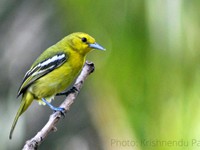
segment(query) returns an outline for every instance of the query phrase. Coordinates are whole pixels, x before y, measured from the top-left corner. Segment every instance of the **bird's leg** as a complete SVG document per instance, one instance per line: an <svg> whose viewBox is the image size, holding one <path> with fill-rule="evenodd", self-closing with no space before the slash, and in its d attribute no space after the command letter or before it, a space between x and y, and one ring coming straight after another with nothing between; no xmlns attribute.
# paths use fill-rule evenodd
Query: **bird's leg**
<svg viewBox="0 0 200 150"><path fill-rule="evenodd" d="M79 92L79 91L74 85L72 88L67 91L61 92L62 93L57 93L56 96L66 95L65 96L67 97L70 93Z"/></svg>
<svg viewBox="0 0 200 150"><path fill-rule="evenodd" d="M45 98L42 98L42 101L46 104L54 111L59 111L61 114L62 115L64 116L65 112L65 109L60 107L55 107L47 101L46 100Z"/></svg>

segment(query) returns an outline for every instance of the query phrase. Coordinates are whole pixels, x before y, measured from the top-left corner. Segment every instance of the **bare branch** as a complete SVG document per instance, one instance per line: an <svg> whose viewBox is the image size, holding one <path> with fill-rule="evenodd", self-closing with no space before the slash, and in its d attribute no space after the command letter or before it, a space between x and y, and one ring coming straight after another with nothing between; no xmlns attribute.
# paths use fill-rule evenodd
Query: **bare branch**
<svg viewBox="0 0 200 150"><path fill-rule="evenodd" d="M23 150L36 150L40 144L44 141L50 132L54 131L55 132L57 130L56 125L61 118L62 117L60 112L56 112L51 115L50 116L48 121L44 127L31 139L27 141L23 148ZM66 113L69 110L71 106L74 102L79 92L82 87L84 82L88 75L94 71L94 64L91 62L86 62L81 72L81 73L76 80L74 86L77 90L77 91L75 90L71 91L68 95L64 101L60 106L61 107L65 108Z"/></svg>

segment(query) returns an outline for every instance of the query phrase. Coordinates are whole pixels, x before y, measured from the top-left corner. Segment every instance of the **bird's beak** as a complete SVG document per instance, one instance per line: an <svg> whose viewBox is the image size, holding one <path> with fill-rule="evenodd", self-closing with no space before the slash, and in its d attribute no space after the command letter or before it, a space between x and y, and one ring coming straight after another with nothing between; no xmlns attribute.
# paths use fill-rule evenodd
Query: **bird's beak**
<svg viewBox="0 0 200 150"><path fill-rule="evenodd" d="M92 44L89 44L89 47L95 49L100 50L104 50L105 52L106 49L97 43L96 42Z"/></svg>

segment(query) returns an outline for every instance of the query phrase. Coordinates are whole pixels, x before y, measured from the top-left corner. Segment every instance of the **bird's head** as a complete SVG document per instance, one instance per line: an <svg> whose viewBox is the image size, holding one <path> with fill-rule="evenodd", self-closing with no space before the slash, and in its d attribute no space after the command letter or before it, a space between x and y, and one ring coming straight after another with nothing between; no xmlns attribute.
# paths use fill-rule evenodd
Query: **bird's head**
<svg viewBox="0 0 200 150"><path fill-rule="evenodd" d="M76 32L71 34L66 37L68 39L69 43L69 44L72 48L74 50L84 55L91 51L93 49L101 50L105 50L105 48L104 48L97 43L96 43L94 38L89 35L85 33L80 32Z"/></svg>

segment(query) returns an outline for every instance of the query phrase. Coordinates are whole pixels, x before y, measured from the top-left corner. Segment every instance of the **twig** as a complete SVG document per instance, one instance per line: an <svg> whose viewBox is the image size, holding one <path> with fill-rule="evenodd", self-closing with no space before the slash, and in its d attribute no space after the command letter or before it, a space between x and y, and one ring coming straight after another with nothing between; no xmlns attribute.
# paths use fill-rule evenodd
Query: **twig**
<svg viewBox="0 0 200 150"><path fill-rule="evenodd" d="M23 148L23 150L36 150L39 146L46 138L50 132L55 131L57 130L56 125L61 118L62 117L60 112L56 112L51 115L50 116L48 121L44 127L31 139L27 141ZM64 101L60 106L61 107L65 108L65 111L68 112L71 106L74 102L74 101L83 85L84 82L88 75L94 71L94 64L91 62L86 62L80 74L76 80L74 86L77 90L77 91L75 90L71 91L68 95Z"/></svg>

